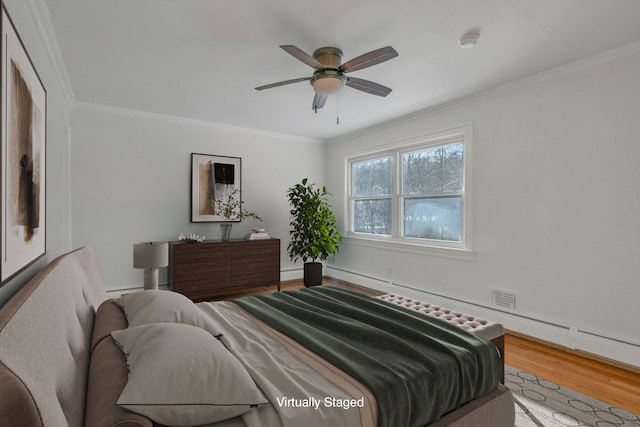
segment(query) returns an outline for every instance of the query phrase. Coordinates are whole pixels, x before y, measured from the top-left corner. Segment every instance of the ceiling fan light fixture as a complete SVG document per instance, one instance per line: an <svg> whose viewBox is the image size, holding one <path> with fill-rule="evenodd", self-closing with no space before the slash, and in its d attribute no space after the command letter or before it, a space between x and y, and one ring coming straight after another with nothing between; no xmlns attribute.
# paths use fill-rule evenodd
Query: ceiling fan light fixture
<svg viewBox="0 0 640 427"><path fill-rule="evenodd" d="M347 78L337 71L329 70L323 70L315 73L311 80L311 84L316 93L325 94L330 94L338 92L345 85Z"/></svg>

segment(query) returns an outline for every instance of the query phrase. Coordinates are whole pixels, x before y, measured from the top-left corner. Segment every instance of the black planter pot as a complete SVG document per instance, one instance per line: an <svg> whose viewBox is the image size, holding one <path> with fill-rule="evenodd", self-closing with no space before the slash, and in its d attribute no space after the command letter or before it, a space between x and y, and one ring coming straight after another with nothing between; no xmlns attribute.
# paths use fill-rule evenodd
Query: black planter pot
<svg viewBox="0 0 640 427"><path fill-rule="evenodd" d="M318 262L309 262L304 264L304 283L305 287L317 286L322 284L322 263Z"/></svg>

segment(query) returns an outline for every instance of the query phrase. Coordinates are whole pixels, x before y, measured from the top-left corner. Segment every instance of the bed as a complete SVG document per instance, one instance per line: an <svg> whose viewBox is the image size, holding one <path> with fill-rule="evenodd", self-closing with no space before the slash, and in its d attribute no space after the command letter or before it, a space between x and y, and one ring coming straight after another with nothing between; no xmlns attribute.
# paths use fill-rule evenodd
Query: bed
<svg viewBox="0 0 640 427"><path fill-rule="evenodd" d="M55 259L19 291L7 304L0 308L0 425L23 426L104 426L207 425L218 427L291 426L475 426L514 426L514 405L510 391L499 383L500 359L495 347L488 340L391 302L329 287L221 302L194 304L181 295L170 291L142 291L107 300L96 259L90 248L82 248ZM442 358L447 368L423 358L423 353L442 347L430 357ZM433 328L425 342L423 328ZM456 344L442 344L452 338ZM382 323L391 328L378 330Z"/></svg>

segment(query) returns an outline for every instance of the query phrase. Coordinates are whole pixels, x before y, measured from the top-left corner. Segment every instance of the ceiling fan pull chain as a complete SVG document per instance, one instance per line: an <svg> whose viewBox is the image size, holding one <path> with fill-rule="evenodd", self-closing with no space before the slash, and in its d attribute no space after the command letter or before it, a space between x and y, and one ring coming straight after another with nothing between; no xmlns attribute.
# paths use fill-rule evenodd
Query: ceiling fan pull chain
<svg viewBox="0 0 640 427"><path fill-rule="evenodd" d="M337 125L341 124L339 122L339 92L336 97L337 101L337 112L336 123Z"/></svg>

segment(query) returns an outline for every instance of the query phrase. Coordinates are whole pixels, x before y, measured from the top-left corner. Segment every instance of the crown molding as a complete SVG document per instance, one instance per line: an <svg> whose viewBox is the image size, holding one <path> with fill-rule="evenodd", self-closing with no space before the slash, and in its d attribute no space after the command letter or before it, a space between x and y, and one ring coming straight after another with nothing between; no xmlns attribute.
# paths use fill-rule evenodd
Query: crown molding
<svg viewBox="0 0 640 427"><path fill-rule="evenodd" d="M543 82L568 74L626 57L640 52L640 40L598 54L563 65L512 81L477 92L412 113L368 127L338 136L326 139L327 144L344 142L355 138L372 134L390 128L421 119L471 103L500 95L515 90Z"/></svg>
<svg viewBox="0 0 640 427"><path fill-rule="evenodd" d="M318 139L268 131L221 123L164 114L107 105L81 102L76 102L72 107L74 108L133 117L169 122L179 124L204 127L218 130L255 135L267 138L273 138L281 140L287 140L295 142L322 144L326 142L322 139Z"/></svg>
<svg viewBox="0 0 640 427"><path fill-rule="evenodd" d="M75 95L74 95L70 79L68 75L55 31L51 22L51 18L45 0L27 0L32 16L46 52L53 67L65 97L68 104L72 105L76 103Z"/></svg>

